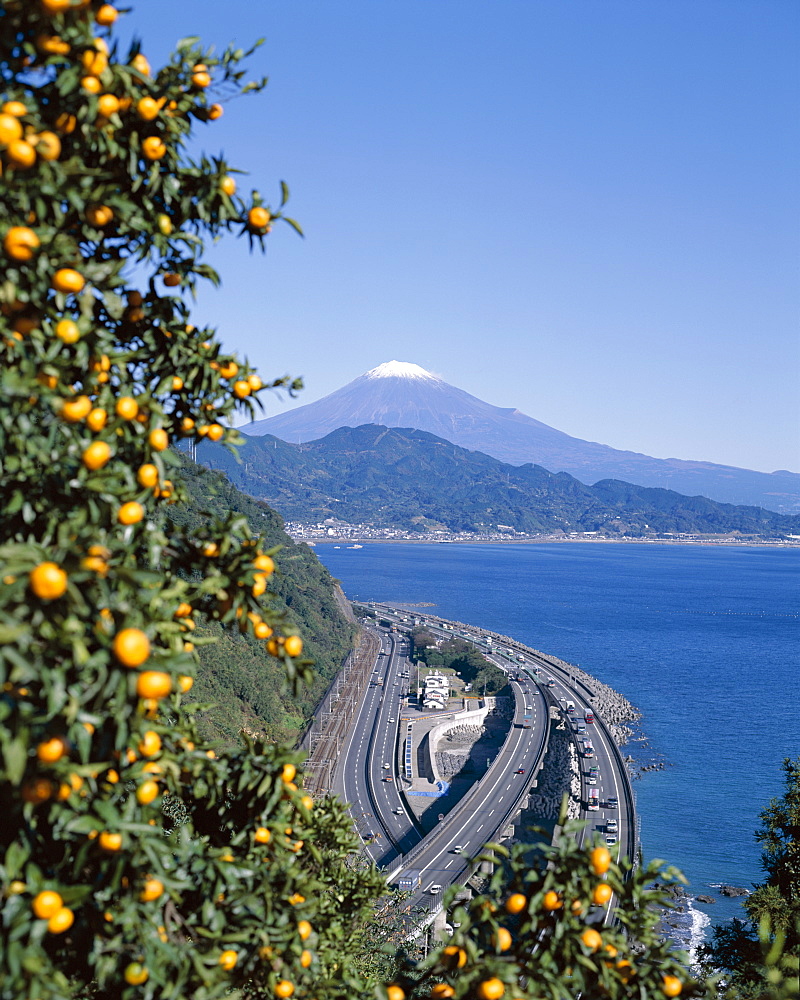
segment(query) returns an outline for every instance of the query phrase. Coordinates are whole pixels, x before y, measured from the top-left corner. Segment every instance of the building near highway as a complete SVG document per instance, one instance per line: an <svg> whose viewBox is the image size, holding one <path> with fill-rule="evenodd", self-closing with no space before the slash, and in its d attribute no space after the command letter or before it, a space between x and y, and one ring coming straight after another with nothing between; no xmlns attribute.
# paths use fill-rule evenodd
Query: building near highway
<svg viewBox="0 0 800 1000"><path fill-rule="evenodd" d="M434 671L423 678L424 692L422 698L422 707L426 709L438 710L440 711L446 708L449 696L449 679L438 671Z"/></svg>

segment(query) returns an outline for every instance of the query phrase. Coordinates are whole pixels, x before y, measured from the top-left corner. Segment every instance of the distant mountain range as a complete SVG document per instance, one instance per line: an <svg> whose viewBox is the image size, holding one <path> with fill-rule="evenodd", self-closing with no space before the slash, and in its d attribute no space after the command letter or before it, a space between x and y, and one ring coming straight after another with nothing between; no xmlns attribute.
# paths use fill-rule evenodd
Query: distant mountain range
<svg viewBox="0 0 800 1000"><path fill-rule="evenodd" d="M800 512L800 475L785 471L765 473L706 462L656 458L573 437L516 410L491 405L446 382L415 364L393 361L378 366L320 400L240 428L247 435L271 434L294 444L317 440L339 428L374 424L423 430L467 449L478 451L515 466L531 462L553 472L567 472L586 485L608 478L654 487L662 487L692 496L701 495L729 503L755 505L786 513Z"/></svg>
<svg viewBox="0 0 800 1000"><path fill-rule="evenodd" d="M367 425L336 430L321 440L295 445L270 436L248 438L237 460L222 446L205 443L198 449L198 459L224 471L240 490L273 506L288 520L319 522L331 517L346 522L405 528L442 527L454 531L497 530L498 524L528 533L564 531L594 531L613 537L675 532L723 534L732 533L778 538L800 533L800 516L787 516L754 507L738 507L659 488L649 488L607 479L589 487L566 473L552 473L537 465L511 466L479 452L469 451L424 431Z"/></svg>

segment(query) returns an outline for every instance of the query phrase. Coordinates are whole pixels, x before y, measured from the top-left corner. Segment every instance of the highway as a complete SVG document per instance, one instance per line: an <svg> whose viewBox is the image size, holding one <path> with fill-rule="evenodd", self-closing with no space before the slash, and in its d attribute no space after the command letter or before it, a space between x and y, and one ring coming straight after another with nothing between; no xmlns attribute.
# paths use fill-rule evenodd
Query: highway
<svg viewBox="0 0 800 1000"><path fill-rule="evenodd" d="M485 632L476 628L466 629L422 614L414 618L441 638L457 637L472 640L491 661L518 679L511 684L515 699L513 723L505 743L486 773L425 838L402 792L410 787L404 776L401 757L406 718L420 718L415 706L408 706L409 674L414 668L408 660L408 640L385 628L376 629L382 644L371 681L337 766L333 789L350 807L354 822L372 859L387 872L387 879L394 885L402 874L420 873L409 905L438 910L444 888L467 875L467 857L477 855L484 843L495 838L518 809L540 767L549 732L551 703L559 706L574 739L580 768L581 816L588 824L579 836L581 844L595 832L616 840L608 849L629 855L635 844L635 823L629 782L621 756L591 704L590 693L564 670L517 644L506 645L496 642L487 650ZM411 626L409 616L387 606L375 606L381 615L405 630ZM589 810L590 789L596 789L600 808ZM591 757L582 755L584 737L592 741ZM570 700L576 706L570 718L563 709ZM523 717L530 716L531 729L523 728ZM609 831L608 821L616 822L618 830ZM613 900L607 909L606 919L611 919ZM587 712L594 713L594 721L587 721Z"/></svg>

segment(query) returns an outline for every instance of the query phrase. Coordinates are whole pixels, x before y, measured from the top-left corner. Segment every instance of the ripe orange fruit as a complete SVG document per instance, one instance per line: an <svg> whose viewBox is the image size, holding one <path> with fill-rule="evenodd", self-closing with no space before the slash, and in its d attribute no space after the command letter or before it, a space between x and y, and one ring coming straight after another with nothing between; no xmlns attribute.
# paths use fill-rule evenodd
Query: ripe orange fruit
<svg viewBox="0 0 800 1000"><path fill-rule="evenodd" d="M59 893L49 890L45 890L38 893L32 902L31 907L36 917L40 919L48 919L61 909L63 905L63 900Z"/></svg>
<svg viewBox="0 0 800 1000"><path fill-rule="evenodd" d="M590 866L593 872L597 875L603 875L608 871L611 861L611 857L607 848L603 847L594 847L590 853Z"/></svg>
<svg viewBox="0 0 800 1000"><path fill-rule="evenodd" d="M43 160L48 161L53 161L58 159L61 153L61 142L58 136L54 133L50 131L44 131L31 138L37 155Z"/></svg>
<svg viewBox="0 0 800 1000"><path fill-rule="evenodd" d="M68 749L66 742L62 737L53 737L40 743L37 747L37 758L44 763L53 763L59 760L67 753Z"/></svg>
<svg viewBox="0 0 800 1000"><path fill-rule="evenodd" d="M82 89L91 94L99 94L102 88L102 85L99 79L93 75L85 75L80 81Z"/></svg>
<svg viewBox="0 0 800 1000"><path fill-rule="evenodd" d="M273 633L272 627L263 622L257 622L254 627L254 633L257 639L268 639Z"/></svg>
<svg viewBox="0 0 800 1000"><path fill-rule="evenodd" d="M292 782L296 775L296 766L291 763L283 764L281 775L282 781L286 783Z"/></svg>
<svg viewBox="0 0 800 1000"><path fill-rule="evenodd" d="M118 17L118 11L110 4L103 4L95 14L95 19L98 24L102 26L109 26L114 24Z"/></svg>
<svg viewBox="0 0 800 1000"><path fill-rule="evenodd" d="M36 152L33 146L28 142L22 139L10 142L6 149L6 156L9 162L9 165L22 170L28 169L34 165L36 161Z"/></svg>
<svg viewBox="0 0 800 1000"><path fill-rule="evenodd" d="M137 114L142 120L149 121L154 120L159 113L160 109L158 102L151 97L145 96L138 101L136 107Z"/></svg>
<svg viewBox="0 0 800 1000"><path fill-rule="evenodd" d="M144 984L149 977L149 973L146 967L139 962L131 962L126 967L123 974L126 982L130 985L136 986Z"/></svg>
<svg viewBox="0 0 800 1000"><path fill-rule="evenodd" d="M549 911L553 911L562 907L562 901L556 892L551 890L546 892L543 898L542 905L545 910Z"/></svg>
<svg viewBox="0 0 800 1000"><path fill-rule="evenodd" d="M247 219L249 228L254 231L265 231L269 224L271 219L271 213L262 207L255 206L249 211Z"/></svg>
<svg viewBox="0 0 800 1000"><path fill-rule="evenodd" d="M263 844L267 844L271 839L271 833L269 829L265 827L258 827L254 833L254 839L256 843Z"/></svg>
<svg viewBox="0 0 800 1000"><path fill-rule="evenodd" d="M137 801L143 805L151 803L159 794L159 790L157 782L153 780L147 780L141 784L137 790L136 795Z"/></svg>
<svg viewBox="0 0 800 1000"><path fill-rule="evenodd" d="M70 9L71 4L71 0L41 0L41 5L46 13L53 14L62 13Z"/></svg>
<svg viewBox="0 0 800 1000"><path fill-rule="evenodd" d="M2 113L17 117L21 117L27 114L27 108L25 104L19 101L12 100L4 103L0 109Z"/></svg>
<svg viewBox="0 0 800 1000"><path fill-rule="evenodd" d="M150 877L146 879L144 883L139 897L141 901L148 902L158 899L164 892L164 885L159 879Z"/></svg>
<svg viewBox="0 0 800 1000"><path fill-rule="evenodd" d="M95 471L103 467L111 459L111 448L105 441L95 441L85 449L82 456L82 460L85 467L90 470Z"/></svg>
<svg viewBox="0 0 800 1000"><path fill-rule="evenodd" d="M67 588L67 574L54 562L46 561L35 567L29 574L29 581L31 589L36 596L42 599L51 600L62 596Z"/></svg>
<svg viewBox="0 0 800 1000"><path fill-rule="evenodd" d="M50 933L57 934L63 933L71 927L74 921L74 914L68 907L62 907L48 919L47 928Z"/></svg>
<svg viewBox="0 0 800 1000"><path fill-rule="evenodd" d="M3 247L5 252L11 259L22 262L30 261L40 245L40 240L34 231L27 227L16 226L10 228L3 239Z"/></svg>
<svg viewBox="0 0 800 1000"><path fill-rule="evenodd" d="M307 940L312 932L312 927L308 920L300 920L297 925L298 934L302 940Z"/></svg>
<svg viewBox="0 0 800 1000"><path fill-rule="evenodd" d="M307 968L310 967L313 961L313 956L311 952L307 950L302 950L300 958L300 963L303 968Z"/></svg>
<svg viewBox="0 0 800 1000"><path fill-rule="evenodd" d="M129 668L133 668L141 665L149 658L151 649L150 641L144 632L138 628L131 627L121 630L115 637L112 644L112 650L117 660L123 665Z"/></svg>
<svg viewBox="0 0 800 1000"><path fill-rule="evenodd" d="M191 79L193 86L199 89L205 89L210 85L211 81L210 74L204 70L203 70L193 72Z"/></svg>
<svg viewBox="0 0 800 1000"><path fill-rule="evenodd" d="M463 948L453 945L449 945L443 949L443 953L445 964L452 968L463 968L467 961L467 955Z"/></svg>
<svg viewBox="0 0 800 1000"><path fill-rule="evenodd" d="M264 387L261 379L257 374L253 374L249 376L247 380L250 387L253 392L257 391Z"/></svg>
<svg viewBox="0 0 800 1000"><path fill-rule="evenodd" d="M593 928L587 928L581 935L581 940L584 945L592 951L597 951L602 945L602 939L600 934Z"/></svg>
<svg viewBox="0 0 800 1000"><path fill-rule="evenodd" d="M85 279L78 271L71 268L61 268L56 271L53 276L51 282L51 286L58 292L78 294L85 287Z"/></svg>
<svg viewBox="0 0 800 1000"><path fill-rule="evenodd" d="M596 905L605 905L611 898L613 894L613 890L609 884L604 882L600 882L594 888L592 894L592 902Z"/></svg>
<svg viewBox="0 0 800 1000"><path fill-rule="evenodd" d="M23 132L22 126L14 114L4 113L0 115L0 145L5 146L22 138Z"/></svg>
<svg viewBox="0 0 800 1000"><path fill-rule="evenodd" d="M117 513L117 519L120 524L128 526L141 522L144 517L145 512L143 506L137 502L133 501L129 501L121 506Z"/></svg>
<svg viewBox="0 0 800 1000"><path fill-rule="evenodd" d="M170 287L178 287L181 283L181 276L174 272L167 272L162 277L165 286Z"/></svg>
<svg viewBox="0 0 800 1000"><path fill-rule="evenodd" d="M299 636L291 635L286 637L284 645L284 649L289 656L294 657L298 656L302 653L303 647L303 641Z"/></svg>
<svg viewBox="0 0 800 1000"><path fill-rule="evenodd" d="M272 989L276 997L283 998L283 1000L292 996L295 988L293 983L288 980L279 980Z"/></svg>
<svg viewBox="0 0 800 1000"><path fill-rule="evenodd" d="M156 451L163 451L169 446L169 438L166 431L157 427L151 431L148 437L149 445Z"/></svg>
<svg viewBox="0 0 800 1000"><path fill-rule="evenodd" d="M158 137L152 136L143 140L142 145L142 152L145 158L152 161L161 160L166 154L167 148L163 140Z"/></svg>
<svg viewBox="0 0 800 1000"><path fill-rule="evenodd" d="M120 851L122 847L122 834L105 830L100 832L98 842L101 849L110 853L114 853Z"/></svg>
<svg viewBox="0 0 800 1000"><path fill-rule="evenodd" d="M113 114L118 113L120 109L120 101L115 95L107 93L101 95L98 99L98 113L104 117L109 117Z"/></svg>
<svg viewBox="0 0 800 1000"><path fill-rule="evenodd" d="M52 797L54 790L52 781L48 778L40 776L26 781L22 787L22 797L24 801L38 805L46 801Z"/></svg>
<svg viewBox="0 0 800 1000"><path fill-rule="evenodd" d="M447 1000L455 995L455 989L450 985L446 983L436 983L431 989L429 995L433 1000Z"/></svg>
<svg viewBox="0 0 800 1000"><path fill-rule="evenodd" d="M118 416L125 420L132 420L136 418L139 412L139 406L137 402L133 397L127 396L122 396L117 401L115 407L115 411Z"/></svg>
<svg viewBox="0 0 800 1000"><path fill-rule="evenodd" d="M218 961L219 965L228 972L233 969L237 963L238 959L238 953L232 949L225 949L220 955Z"/></svg>
<svg viewBox="0 0 800 1000"><path fill-rule="evenodd" d="M664 975L662 989L664 993L667 997L676 997L681 993L683 985L680 979L673 975Z"/></svg>
<svg viewBox="0 0 800 1000"><path fill-rule="evenodd" d="M149 670L141 673L137 679L137 694L142 698L148 698L159 699L168 695L172 689L172 681L169 675L164 672Z"/></svg>
<svg viewBox="0 0 800 1000"><path fill-rule="evenodd" d="M57 337L63 342L67 344L75 344L80 338L80 331L77 323L70 319L62 319L56 324L55 331Z"/></svg>
<svg viewBox="0 0 800 1000"><path fill-rule="evenodd" d="M182 693L188 693L194 685L194 679L188 675L179 675L178 680L178 684L179 688Z"/></svg>
<svg viewBox="0 0 800 1000"><path fill-rule="evenodd" d="M86 422L90 429L98 433L105 425L107 421L107 412L102 408L93 408L86 417Z"/></svg>
<svg viewBox="0 0 800 1000"><path fill-rule="evenodd" d="M211 120L216 120L220 118L224 114L224 110L221 104L215 103L209 107L208 112L208 118Z"/></svg>
<svg viewBox="0 0 800 1000"><path fill-rule="evenodd" d="M406 995L403 989L396 985L392 984L387 987L387 1000L405 1000Z"/></svg>
<svg viewBox="0 0 800 1000"><path fill-rule="evenodd" d="M144 488L152 488L157 485L159 477L158 469L154 464L147 463L140 466L137 475L137 482Z"/></svg>
<svg viewBox="0 0 800 1000"><path fill-rule="evenodd" d="M221 377L228 379L232 379L238 374L239 368L238 363L231 361L223 365L219 366L219 373Z"/></svg>
<svg viewBox="0 0 800 1000"><path fill-rule="evenodd" d="M503 927L499 927L493 939L493 942L499 951L506 951L512 946L512 937L509 931Z"/></svg>
<svg viewBox="0 0 800 1000"><path fill-rule="evenodd" d="M248 381L244 380L236 380L233 385L233 393L237 398L242 399L250 395L251 392L251 388Z"/></svg>
<svg viewBox="0 0 800 1000"><path fill-rule="evenodd" d="M66 42L58 35L52 35L40 34L36 36L35 43L38 50L47 54L64 55L68 54L71 49L70 44Z"/></svg>
<svg viewBox="0 0 800 1000"><path fill-rule="evenodd" d="M138 744L138 750L144 756L154 756L160 752L162 747L162 740L158 733L152 730L147 730Z"/></svg>
<svg viewBox="0 0 800 1000"><path fill-rule="evenodd" d="M60 414L67 422L78 422L86 418L91 411L92 407L91 401L88 396L81 395L64 402L61 408Z"/></svg>
<svg viewBox="0 0 800 1000"><path fill-rule="evenodd" d="M85 212L85 218L90 224L99 228L103 228L111 222L114 216L113 210L109 207L105 205L90 205Z"/></svg>
<svg viewBox="0 0 800 1000"><path fill-rule="evenodd" d="M138 53L131 61L131 66L144 76L149 76L151 71L150 65L148 60L142 53Z"/></svg>
<svg viewBox="0 0 800 1000"><path fill-rule="evenodd" d="M58 129L66 134L71 134L75 129L77 125L77 117L63 112L56 120L56 126Z"/></svg>
<svg viewBox="0 0 800 1000"><path fill-rule="evenodd" d="M93 77L98 77L107 69L108 63L106 52L88 49L83 54L81 58L82 65L87 75Z"/></svg>
<svg viewBox="0 0 800 1000"><path fill-rule="evenodd" d="M505 987L501 980L495 977L479 982L476 991L481 1000L499 1000L503 995L505 991Z"/></svg>
<svg viewBox="0 0 800 1000"><path fill-rule="evenodd" d="M224 430L222 426L216 423L213 423L208 426L207 435L212 441L218 441L224 436Z"/></svg>
<svg viewBox="0 0 800 1000"><path fill-rule="evenodd" d="M225 194L231 198L236 191L237 187L235 179L228 175L227 175L220 180L220 190Z"/></svg>
<svg viewBox="0 0 800 1000"><path fill-rule="evenodd" d="M521 893L515 893L509 896L504 905L507 912L511 914L516 914L521 912L527 905L527 897Z"/></svg>

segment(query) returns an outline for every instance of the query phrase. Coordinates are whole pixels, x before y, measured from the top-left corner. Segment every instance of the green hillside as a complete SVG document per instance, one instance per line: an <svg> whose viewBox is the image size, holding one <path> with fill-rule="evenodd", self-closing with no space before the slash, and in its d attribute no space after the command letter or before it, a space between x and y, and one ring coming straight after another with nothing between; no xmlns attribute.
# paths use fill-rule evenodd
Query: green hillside
<svg viewBox="0 0 800 1000"><path fill-rule="evenodd" d="M480 452L470 451L423 431L367 425L355 428L342 427L317 441L294 445L270 436L247 438L240 452L241 464L219 445L203 444L199 456L224 470L241 489L274 505L287 520L317 522L331 517L347 522L416 530L422 522L456 531L483 531L505 525L522 532L591 531L609 537L644 537L658 533L737 533L770 539L800 532L800 517L783 515L760 508L719 503L701 496L688 497L674 491L606 480L589 487L566 473L554 474L537 465L510 466Z"/></svg>
<svg viewBox="0 0 800 1000"><path fill-rule="evenodd" d="M191 526L210 516L234 511L246 517L254 530L265 533L269 546L282 546L272 587L277 596L277 608L288 611L304 640L306 652L316 663L316 681L296 698L286 689L284 668L264 650L264 643L211 621L200 620L192 637L196 640L214 635L219 642L199 647L200 663L195 690L198 701L215 703L215 708L204 716L201 724L207 736L232 740L243 727L263 732L275 739L293 739L311 713L351 647L355 628L345 616L335 594L336 583L308 546L295 543L285 534L281 517L272 508L241 493L219 472L211 471L181 455L180 476L192 497L187 504L168 508L168 517L176 523Z"/></svg>

